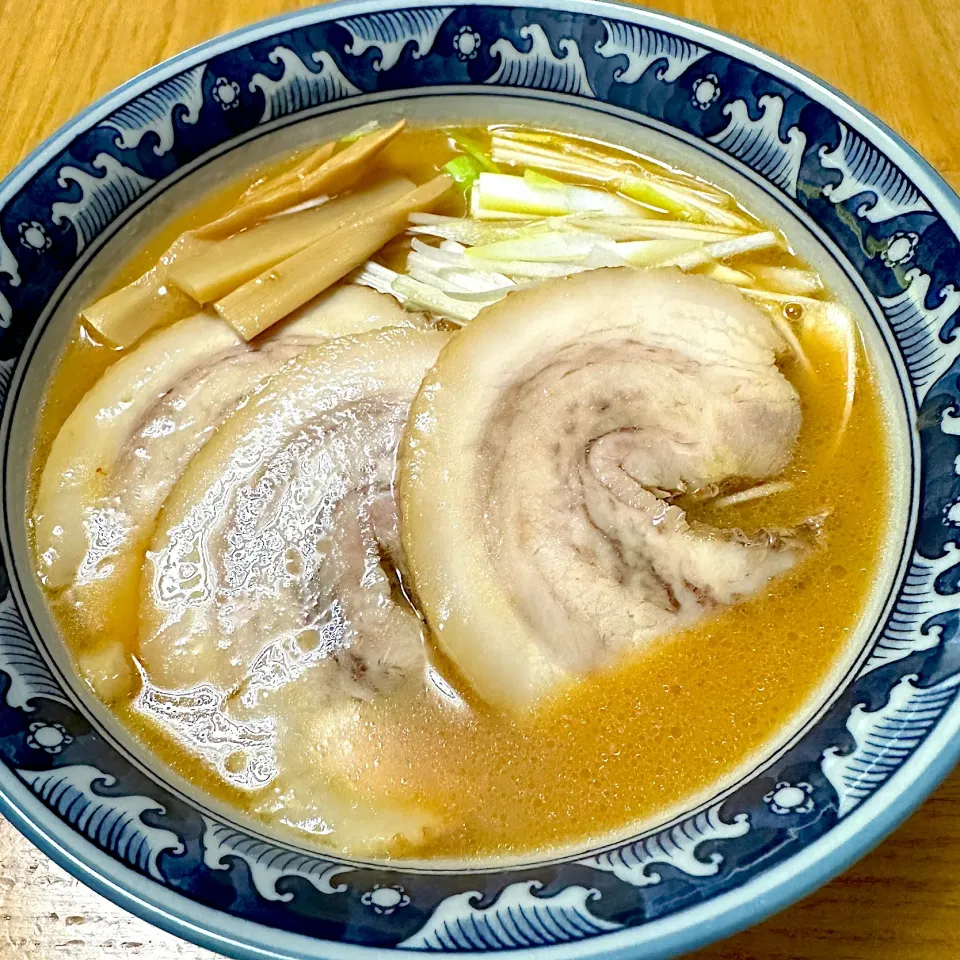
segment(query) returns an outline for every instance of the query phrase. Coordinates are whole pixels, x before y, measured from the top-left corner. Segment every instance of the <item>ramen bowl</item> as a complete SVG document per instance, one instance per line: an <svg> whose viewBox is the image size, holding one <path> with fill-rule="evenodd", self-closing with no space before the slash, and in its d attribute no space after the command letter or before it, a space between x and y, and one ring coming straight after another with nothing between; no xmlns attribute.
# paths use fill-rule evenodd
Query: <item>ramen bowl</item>
<svg viewBox="0 0 960 960"><path fill-rule="evenodd" d="M75 119L26 159L0 186L0 390L3 395L3 598L0 604L0 810L43 851L97 891L160 927L233 957L357 957L401 951L525 951L545 958L605 955L675 956L755 922L842 871L886 835L929 793L957 760L960 725L956 532L960 497L956 315L960 305L960 210L956 196L920 157L883 125L823 83L740 41L666 16L595 0L451 4L440 6L347 1L258 24L186 52L123 86ZM772 750L708 797L635 835L505 862L350 862L272 837L194 789L144 753L78 681L33 576L24 521L35 410L72 318L128 252L180 209L240 170L324 137L402 116L427 125L505 121L569 130L647 152L727 188L766 221L782 227L798 251L857 312L887 410L894 501L887 543L851 654Z"/></svg>

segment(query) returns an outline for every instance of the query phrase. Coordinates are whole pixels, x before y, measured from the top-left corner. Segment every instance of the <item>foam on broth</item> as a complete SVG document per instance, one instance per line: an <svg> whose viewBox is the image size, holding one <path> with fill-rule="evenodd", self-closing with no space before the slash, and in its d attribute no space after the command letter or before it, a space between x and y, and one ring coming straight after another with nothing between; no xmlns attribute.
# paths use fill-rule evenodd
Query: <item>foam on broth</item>
<svg viewBox="0 0 960 960"><path fill-rule="evenodd" d="M851 643L880 562L888 526L890 472L884 410L873 374L861 351L856 400L848 427L837 444L836 435L845 400L846 356L830 340L808 337L803 341L813 372L788 359L782 368L801 396L804 425L786 479L794 484L789 491L731 508L683 503L693 516L720 527L787 528L819 517L819 547L787 574L772 581L761 594L582 681L523 718L503 716L476 702L439 654L432 654L434 666L460 696L443 696L428 682L415 696L358 703L335 723L318 730L307 702L296 724L302 735L280 752L280 764L298 764L303 776L321 781L335 769L358 793L413 799L442 814L447 827L414 851L399 847L391 854L460 859L482 856L515 856L595 841L669 815L691 800L714 792L794 730L831 677L852 655ZM38 423L33 462L34 487L53 437L80 397L122 352L97 344L87 329L77 325L50 382ZM199 789L247 812L274 788L267 786L258 796L227 787L206 762L135 711L130 700L110 707L140 742ZM115 287L142 273L177 234L223 210L261 171L254 171L166 226L116 274ZM420 182L453 155L444 132L419 130L402 133L385 154L386 166ZM89 641L66 603L51 596L51 605L70 650L81 651ZM267 827L322 845L330 839L261 813ZM385 250L385 262L402 259L402 241ZM766 257L769 263L795 262L779 252ZM137 624L135 606L122 619ZM483 143L485 130L466 131ZM126 642L136 650L134 626Z"/></svg>

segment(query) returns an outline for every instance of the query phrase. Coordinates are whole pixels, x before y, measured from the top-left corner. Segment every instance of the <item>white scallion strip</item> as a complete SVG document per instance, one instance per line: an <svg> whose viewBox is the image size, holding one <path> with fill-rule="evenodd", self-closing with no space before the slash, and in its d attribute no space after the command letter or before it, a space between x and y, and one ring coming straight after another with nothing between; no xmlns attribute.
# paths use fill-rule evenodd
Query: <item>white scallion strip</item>
<svg viewBox="0 0 960 960"><path fill-rule="evenodd" d="M455 240L445 240L440 244L439 249L444 252L449 253L463 254L466 250L467 246ZM414 249L420 250L425 252L434 249L422 241L414 239L411 242Z"/></svg>
<svg viewBox="0 0 960 960"><path fill-rule="evenodd" d="M435 270L462 270L470 274L474 281L476 289L492 289L511 285L510 279L503 274L495 271L479 269L465 258L467 248L454 241L445 241L438 247L431 246L414 237L411 245L412 251L408 256L408 263L422 261L422 265Z"/></svg>
<svg viewBox="0 0 960 960"><path fill-rule="evenodd" d="M683 185L712 197L718 202L728 202L728 197L711 184L682 170L648 158L610 156L591 147L589 142L555 133L539 133L520 128L499 128L493 131L493 137L506 141L511 144L533 144L608 168L612 167L628 173Z"/></svg>
<svg viewBox="0 0 960 960"><path fill-rule="evenodd" d="M432 313L462 324L473 320L479 313L483 305L454 298L436 288L405 275L400 275L392 283L392 290L403 297L408 305L416 305Z"/></svg>
<svg viewBox="0 0 960 960"><path fill-rule="evenodd" d="M476 221L470 218L450 218L451 222L440 224L414 224L408 228L408 234L415 236L429 236L457 241L469 245L478 245L521 237L545 228L547 220L498 222L494 221Z"/></svg>
<svg viewBox="0 0 960 960"><path fill-rule="evenodd" d="M517 284L507 288L500 288L495 291L474 292L468 291L460 291L450 294L459 302L474 303L482 307L492 304L502 299L517 288ZM430 284L443 292L449 292L444 289L444 281L441 277L439 281Z"/></svg>
<svg viewBox="0 0 960 960"><path fill-rule="evenodd" d="M716 499L712 505L716 508L724 508L741 504L788 491L793 488L793 484L788 481L777 481L759 485Z"/></svg>
<svg viewBox="0 0 960 960"><path fill-rule="evenodd" d="M823 287L822 282L818 274L812 271L792 267L774 266L759 264L746 264L743 269L754 276L761 286L768 290L781 294L805 296L814 295L822 291Z"/></svg>
<svg viewBox="0 0 960 960"><path fill-rule="evenodd" d="M618 242L667 239L696 241L700 243L717 242L738 237L737 233L728 229L683 221L649 220L633 217L582 215L509 221L491 221L418 214L411 216L408 233L415 236L430 236L455 240L470 245L478 245L525 237L535 233L570 231L599 235Z"/></svg>
<svg viewBox="0 0 960 960"><path fill-rule="evenodd" d="M496 265L499 271L512 279L521 278L528 281L554 279L561 278L598 268L602 264L592 264L587 262L545 263L530 261L496 261Z"/></svg>
<svg viewBox="0 0 960 960"><path fill-rule="evenodd" d="M483 293L510 289L514 283L506 276L498 272L471 269L464 256L466 248L456 242L446 241L439 248L431 246L415 238L412 242L412 248L407 257L407 269L414 268L432 273L438 277L446 278L464 292Z"/></svg>
<svg viewBox="0 0 960 960"><path fill-rule="evenodd" d="M814 369L800 342L786 318L774 311L769 311L772 321L798 361L808 374L813 375Z"/></svg>
<svg viewBox="0 0 960 960"><path fill-rule="evenodd" d="M483 307L501 299L516 286L509 278L500 274L457 268L463 258L464 247L448 241L446 251L432 247L418 240L413 240L415 248L408 256L407 275L402 275L370 260L353 277L353 281L391 295L409 307L419 308L462 324L471 321Z"/></svg>
<svg viewBox="0 0 960 960"><path fill-rule="evenodd" d="M485 208L481 205L479 192L475 183L470 192L470 216L473 220L482 221L522 221L529 220L533 214L512 212Z"/></svg>
<svg viewBox="0 0 960 960"><path fill-rule="evenodd" d="M749 286L753 281L753 277L749 274L729 267L721 263L713 262L706 265L701 271L702 275L723 283L736 286Z"/></svg>
<svg viewBox="0 0 960 960"><path fill-rule="evenodd" d="M742 233L755 228L754 224L746 217L726 207L718 205L714 202L704 198L695 191L664 184L658 186L659 191L678 205L683 205L710 223L736 229Z"/></svg>
<svg viewBox="0 0 960 960"><path fill-rule="evenodd" d="M465 263L464 254L467 247L455 241L443 241L439 247L432 246L414 237L411 242L411 250L415 253L441 264L461 266Z"/></svg>
<svg viewBox="0 0 960 960"><path fill-rule="evenodd" d="M615 251L624 261L633 266L640 267L652 267L697 249L702 245L701 241L686 239L651 239L645 240L619 242L614 244Z"/></svg>
<svg viewBox="0 0 960 960"><path fill-rule="evenodd" d="M566 226L601 234L615 240L624 242L636 240L661 239L686 239L697 240L703 243L718 242L728 239L733 239L743 234L729 228L683 221L646 219L625 217L599 217L587 214L571 216L563 219L562 223Z"/></svg>
<svg viewBox="0 0 960 960"><path fill-rule="evenodd" d="M491 275L517 280L528 281L560 278L604 265L587 260L581 263L546 263L496 260L489 263L496 266L496 272ZM474 258L468 259L462 246L451 241L445 241L440 248L430 248L424 244L422 249L417 247L418 241L414 240L415 251L419 252L425 248L424 255L449 267L455 267L473 272L484 262ZM491 271L484 271L488 277Z"/></svg>
<svg viewBox="0 0 960 960"><path fill-rule="evenodd" d="M535 167L612 185L618 188L639 183L656 191L661 185L672 186L680 190L696 192L700 197L719 205L727 205L730 199L709 184L673 170L670 176L654 173L637 162L607 156L574 141L549 135L542 136L536 139L519 131L497 131L492 138L492 150L495 159L505 163Z"/></svg>
<svg viewBox="0 0 960 960"><path fill-rule="evenodd" d="M563 232L532 234L527 237L501 241L472 247L466 251L466 256L471 259L498 261L503 260L513 260L548 263L585 261L590 256L599 252L608 255L612 265L623 262L615 250L615 244L605 238L585 233Z"/></svg>
<svg viewBox="0 0 960 960"><path fill-rule="evenodd" d="M407 264L407 271L410 276L435 286L444 292L463 299L492 302L503 297L517 285L505 276L461 269L443 261L438 261L418 253L413 252L408 255Z"/></svg>
<svg viewBox="0 0 960 960"><path fill-rule="evenodd" d="M396 272L373 261L367 261L350 277L353 283L370 287L378 292L394 296L401 304L405 302L405 298L401 296L393 289L392 284L400 275Z"/></svg>
<svg viewBox="0 0 960 960"><path fill-rule="evenodd" d="M470 303L463 303L447 295L432 285L398 273L373 261L368 261L353 275L352 282L371 287L379 292L391 295L401 303L411 307L417 307L442 316L462 322L469 322L483 306Z"/></svg>
<svg viewBox="0 0 960 960"><path fill-rule="evenodd" d="M682 213L688 216L744 231L752 228L751 221L729 208L727 198L712 191L708 193L700 189L700 185L686 185L656 177L637 167L628 171L608 161L572 155L566 151L523 143L516 143L501 137L493 137L493 156L495 161L518 166L526 166L601 183L642 204L670 213Z"/></svg>
<svg viewBox="0 0 960 960"><path fill-rule="evenodd" d="M491 138L491 154L495 162L518 166L531 166L606 184L615 184L616 180L624 174L611 164L589 158L573 156L563 151L546 146L519 141L495 135Z"/></svg>
<svg viewBox="0 0 960 960"><path fill-rule="evenodd" d="M857 346L858 334L855 324L847 317L846 334L847 351L846 356L846 387L844 407L838 432L835 442L835 448L837 448L849 424L856 395L857 364Z"/></svg>
<svg viewBox="0 0 960 960"><path fill-rule="evenodd" d="M353 282L371 287L379 291L393 296L402 304L412 307L417 307L452 320L463 323L471 321L486 304L464 301L449 295L431 284L423 282L410 276L400 274L372 261L367 261L353 277Z"/></svg>
<svg viewBox="0 0 960 960"><path fill-rule="evenodd" d="M558 216L579 212L594 212L615 215L642 216L642 207L606 190L563 184L545 177L515 176L503 174L481 173L472 189L471 204L475 193L477 197L476 203L480 211L521 215L527 218Z"/></svg>
<svg viewBox="0 0 960 960"><path fill-rule="evenodd" d="M407 261L406 275L421 282L434 287L444 293L455 296L459 296L467 291L462 285L452 278L443 276L430 270Z"/></svg>
<svg viewBox="0 0 960 960"><path fill-rule="evenodd" d="M462 324L471 321L482 308L502 298L508 291L502 291L494 296L488 293L485 299L477 300L475 295L466 293L461 296L452 296L434 284L409 275L399 274L373 261L368 261L352 276L352 282L371 287L379 292L391 295L402 304L410 307L422 309L434 314Z"/></svg>
<svg viewBox="0 0 960 960"><path fill-rule="evenodd" d="M778 246L782 243L779 235L773 231L765 231L737 238L705 245L694 251L674 258L661 265L668 266L676 266L682 270L691 270L714 261L722 261L749 253Z"/></svg>
<svg viewBox="0 0 960 960"><path fill-rule="evenodd" d="M438 266L435 262L427 260L411 253L407 266L407 273L424 282L432 283L443 291L465 299L488 300L492 301L501 297L516 287L515 283L505 276L502 283L495 286L486 281L483 277L469 271L447 266Z"/></svg>
<svg viewBox="0 0 960 960"><path fill-rule="evenodd" d="M795 304L806 308L823 307L823 301L799 295L790 295L773 292L759 287L747 287L739 286L741 293L748 297L767 302L781 304Z"/></svg>
<svg viewBox="0 0 960 960"><path fill-rule="evenodd" d="M694 205L677 201L677 191L666 192L657 180L649 176L640 176L635 172L631 174L611 163L589 157L579 156L549 147L517 142L495 136L492 141L492 149L496 162L517 166L546 170L573 178L601 183L611 191L619 191L647 206L664 212L683 213L688 216L697 212Z"/></svg>

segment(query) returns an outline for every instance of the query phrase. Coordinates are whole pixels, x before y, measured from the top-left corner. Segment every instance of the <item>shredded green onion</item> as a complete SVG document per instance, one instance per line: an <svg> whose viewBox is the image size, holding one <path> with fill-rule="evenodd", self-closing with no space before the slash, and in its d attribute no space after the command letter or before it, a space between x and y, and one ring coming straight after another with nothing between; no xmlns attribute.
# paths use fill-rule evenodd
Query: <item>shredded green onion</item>
<svg viewBox="0 0 960 960"><path fill-rule="evenodd" d="M788 481L775 481L749 488L714 500L712 505L719 509L744 503L785 492L787 492L793 488L793 484Z"/></svg>
<svg viewBox="0 0 960 960"><path fill-rule="evenodd" d="M532 169L527 169L523 175L524 181L534 188L553 189L565 189L563 182Z"/></svg>
<svg viewBox="0 0 960 960"><path fill-rule="evenodd" d="M481 173L472 191L471 212L476 209L494 217L503 213L510 217L551 217L580 212L590 212L637 217L642 215L643 208L606 190L561 183L529 169L522 177L501 174Z"/></svg>
<svg viewBox="0 0 960 960"><path fill-rule="evenodd" d="M784 294L806 296L815 295L822 291L822 283L818 275L812 271L782 266L771 266L762 264L752 265L747 265L744 269L751 274L769 290Z"/></svg>
<svg viewBox="0 0 960 960"><path fill-rule="evenodd" d="M469 189L478 178L483 169L481 165L472 157L467 155L461 155L452 159L443 165L442 171L450 176L458 185L465 190Z"/></svg>
<svg viewBox="0 0 960 960"><path fill-rule="evenodd" d="M484 172L499 173L500 169L497 165L482 149L475 141L459 134L449 134L449 138L454 145L475 161Z"/></svg>
<svg viewBox="0 0 960 960"><path fill-rule="evenodd" d="M780 236L773 231L764 231L753 234L704 245L689 253L671 259L663 265L676 266L685 272L714 261L721 261L744 255L744 254L779 246L782 244Z"/></svg>
<svg viewBox="0 0 960 960"><path fill-rule="evenodd" d="M751 274L729 267L724 264L713 261L703 266L700 271L704 275L720 282L739 287L749 287L754 283L754 278Z"/></svg>
<svg viewBox="0 0 960 960"><path fill-rule="evenodd" d="M614 249L628 264L638 267L651 267L660 265L669 259L679 257L703 246L701 241L686 239L649 239L636 241L619 242L614 245Z"/></svg>
<svg viewBox="0 0 960 960"><path fill-rule="evenodd" d="M627 165L604 158L585 148L567 141L550 142L552 138L541 138L533 142L511 136L495 135L492 140L494 159L508 164L549 170L569 176L601 183L650 208L694 221L704 221L745 231L753 227L752 223L731 208L732 202L730 198L695 180L673 180L651 173L637 163Z"/></svg>
<svg viewBox="0 0 960 960"><path fill-rule="evenodd" d="M455 298L428 284L404 275L399 275L392 283L393 291L404 297L407 303L417 305L436 314L464 324L475 318L484 305Z"/></svg>

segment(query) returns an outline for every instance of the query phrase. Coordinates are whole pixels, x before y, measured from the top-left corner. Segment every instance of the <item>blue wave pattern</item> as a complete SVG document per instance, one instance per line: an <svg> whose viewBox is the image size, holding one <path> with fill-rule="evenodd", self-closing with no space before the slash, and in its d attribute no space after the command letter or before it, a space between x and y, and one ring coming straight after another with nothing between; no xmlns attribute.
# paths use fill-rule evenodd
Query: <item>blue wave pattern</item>
<svg viewBox="0 0 960 960"><path fill-rule="evenodd" d="M105 796L99 790L116 787L116 778L88 765L74 765L45 770L16 770L18 776L50 807L94 843L141 871L160 881L164 879L159 867L159 858L165 851L178 856L185 848L175 833L164 828L149 825L142 820L143 813L164 814L166 809L153 799L141 796Z"/></svg>
<svg viewBox="0 0 960 960"><path fill-rule="evenodd" d="M931 275L916 269L906 272L906 287L894 296L879 296L878 300L891 327L896 335L918 399L922 400L928 388L946 372L957 355L957 348L948 349L941 338L941 332L960 310L960 292L953 283L943 286L930 306Z"/></svg>
<svg viewBox="0 0 960 960"><path fill-rule="evenodd" d="M183 108L179 122L192 125L198 121L203 103L203 76L207 65L201 64L157 86L113 113L100 125L117 131L115 145L122 149L135 149L147 134L153 133L158 141L152 149L157 156L162 156L173 146L175 138L174 122L177 108Z"/></svg>
<svg viewBox="0 0 960 960"><path fill-rule="evenodd" d="M843 819L892 776L917 748L953 701L960 686L960 672L930 687L916 686L916 675L905 675L891 690L887 704L875 711L867 711L862 704L854 707L847 721L847 729L854 739L854 750L844 755L837 746L825 751L822 763L823 774L833 786L838 796L838 817Z"/></svg>
<svg viewBox="0 0 960 960"><path fill-rule="evenodd" d="M60 187L68 190L73 183L81 188L81 198L76 201L57 201L51 205L51 218L56 225L66 220L72 225L76 233L76 251L78 255L115 219L156 181L127 166L111 154L100 152L92 162L93 168L103 174L94 174L74 166L65 166L60 169L57 181Z"/></svg>
<svg viewBox="0 0 960 960"><path fill-rule="evenodd" d="M914 556L892 613L882 633L860 673L861 678L877 669L917 653L922 653L937 647L941 639L942 627L930 622L936 615L952 611L957 607L957 598L951 594L944 595L937 592L936 583L939 576L960 564L960 549L954 543L947 543L943 558L930 560L918 554Z"/></svg>
<svg viewBox="0 0 960 960"><path fill-rule="evenodd" d="M9 682L5 698L7 706L31 713L35 709L34 701L42 699L69 706L71 702L57 682L30 635L12 597L9 593L0 604L0 673L6 674ZM4 371L7 381L4 385L4 392L9 383L9 366Z"/></svg>
<svg viewBox="0 0 960 960"><path fill-rule="evenodd" d="M20 283L20 273L19 264L16 257L9 246L1 235L0 238L0 274L5 274L11 286L18 286Z"/></svg>
<svg viewBox="0 0 960 960"><path fill-rule="evenodd" d="M20 275L18 261L4 239L0 235L0 273L5 275L10 286L16 287L20 285ZM9 300L0 291L0 328L8 328L12 322L13 310Z"/></svg>
<svg viewBox="0 0 960 960"><path fill-rule="evenodd" d="M707 139L765 177L791 197L796 197L800 168L807 140L806 135L795 125L786 132L786 139L781 138L780 131L784 108L784 99L778 96L762 96L758 99L759 115L756 119L751 116L745 100L737 100L727 105L722 112L729 117L729 123L722 131Z"/></svg>
<svg viewBox="0 0 960 960"><path fill-rule="evenodd" d="M708 55L709 51L693 42L649 28L615 21L604 20L605 39L595 45L596 53L607 59L625 57L628 65L614 71L614 80L619 83L632 84L637 82L654 63L663 64L655 71L656 80L672 83L677 80L688 67Z"/></svg>
<svg viewBox="0 0 960 960"><path fill-rule="evenodd" d="M841 123L841 139L835 150L826 145L819 148L820 162L824 168L841 173L840 183L829 183L822 192L835 204L858 198L862 201L856 206L856 214L874 224L912 213L929 213L932 209L920 192L892 162L860 136Z"/></svg>
<svg viewBox="0 0 960 960"><path fill-rule="evenodd" d="M521 39L529 42L527 49L521 50L505 38L498 39L490 48L490 54L500 58L500 65L494 74L487 79L484 83L521 87L534 87L538 89L583 96L593 98L594 94L587 77L585 65L576 42L568 38L561 39L557 45L559 53L555 53L542 26L535 22L520 28L519 33Z"/></svg>
<svg viewBox="0 0 960 960"><path fill-rule="evenodd" d="M16 366L17 358L11 358L4 361L0 361L0 409L1 409L9 389L13 376L14 370Z"/></svg>
<svg viewBox="0 0 960 960"><path fill-rule="evenodd" d="M350 33L352 39L344 51L356 57L362 56L369 49L379 49L380 57L371 63L376 72L388 71L396 65L407 45L413 43L412 57L417 60L429 53L444 22L453 11L452 7L437 8L420 8L371 14L337 21L338 25Z"/></svg>
<svg viewBox="0 0 960 960"><path fill-rule="evenodd" d="M663 874L649 868L655 865L668 866L690 877L710 877L719 874L724 857L714 850L704 860L697 856L697 851L703 844L742 837L750 831L749 815L742 813L738 814L728 823L721 818L718 804L670 828L626 845L579 862L583 865L612 873L623 881L637 887L653 886L661 882Z"/></svg>
<svg viewBox="0 0 960 960"><path fill-rule="evenodd" d="M259 125L291 123L371 94L461 84L482 92L518 92L557 102L573 96L586 109L596 102L710 145L753 172L815 222L842 251L885 316L903 355L917 400L960 406L954 338L960 312L960 243L947 222L889 157L821 104L746 59L724 55L625 8L621 19L576 10L449 4L337 18L337 9L317 8L312 22L233 48L170 74L79 133L64 151L32 173L0 212L0 393L4 390L31 329L70 269L83 264L95 242L156 183L160 189L185 166L257 134ZM929 735L956 698L959 575L955 555L960 506L940 501L942 487L960 504L952 458L924 447L924 521L896 607L854 684L766 782L751 781L719 805L670 827L577 862L537 868L537 881L509 870L485 876L482 892L463 892L471 878L356 867L348 885L340 880L346 866L285 848L178 803L165 814L119 751L101 761L86 737L75 737L55 759L39 751L22 756L30 721L63 722L74 712L8 596L0 605L0 672L5 673L0 759L66 822L126 864L222 911L274 927L377 946L478 951L570 941L657 919L735 887L825 834L886 782ZM801 821L771 814L761 797L787 781L807 785L826 813ZM374 915L357 895L375 880L402 884L409 908ZM20 246L19 225L39 223L52 241L42 255ZM228 102L204 103L204 88L214 77L245 95ZM130 771L116 782L100 770ZM955 426L927 430L941 440Z"/></svg>
<svg viewBox="0 0 960 960"><path fill-rule="evenodd" d="M535 895L542 885L534 880L506 886L494 903L487 907L476 906L483 896L477 891L459 894L444 900L418 932L398 944L401 948L449 952L493 950L552 945L579 940L617 929L622 925L598 918L588 910L588 902L599 898L599 891L571 885L552 897Z"/></svg>
<svg viewBox="0 0 960 960"><path fill-rule="evenodd" d="M205 827L203 839L204 864L214 870L226 870L231 860L239 860L245 863L250 873L251 880L258 893L266 900L289 902L294 896L292 892L278 893L277 884L283 878L298 877L307 881L320 893L333 894L345 892L346 886L331 881L340 874L350 872L354 869L319 857L289 850L242 832L234 827L203 816Z"/></svg>
<svg viewBox="0 0 960 960"><path fill-rule="evenodd" d="M357 95L361 91L346 78L328 52L320 51L312 53L311 60L320 66L318 71L306 65L293 50L281 46L275 48L268 56L270 63L282 65L283 71L278 80L258 72L249 83L250 92L259 90L265 96L265 106L260 122L266 122L340 99Z"/></svg>

